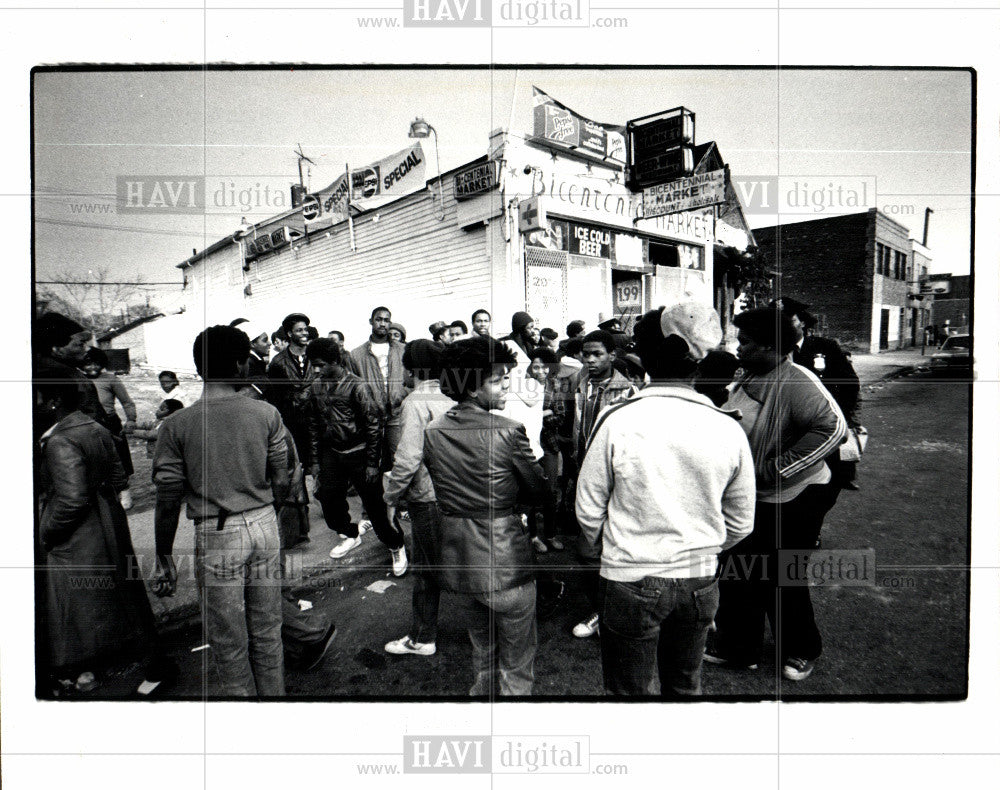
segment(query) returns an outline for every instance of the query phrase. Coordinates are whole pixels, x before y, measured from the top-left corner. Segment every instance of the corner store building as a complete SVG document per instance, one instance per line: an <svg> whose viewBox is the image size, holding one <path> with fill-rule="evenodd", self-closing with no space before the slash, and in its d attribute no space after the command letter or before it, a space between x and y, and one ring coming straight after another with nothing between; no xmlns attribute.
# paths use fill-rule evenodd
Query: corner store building
<svg viewBox="0 0 1000 790"><path fill-rule="evenodd" d="M275 326L290 311L306 312L323 335L334 328L345 332L349 348L366 339L371 308L384 303L407 329L409 339L426 336L428 325L437 320L469 320L473 311L484 306L494 316L494 335L506 334L512 312L526 309L540 326L551 326L561 332L570 319L584 319L592 329L602 315L632 317L651 307L692 298L714 303L713 246L717 243L744 249L753 240L733 191L726 206L641 220L642 195L625 189L622 167L556 151L532 139L497 130L491 136L486 156L440 176L427 181L424 188L353 217L353 235L346 220L319 229L304 222L301 206L258 224L243 240L228 236L179 264L185 275L189 314L210 323L225 323L240 315ZM721 165L717 150L712 143L696 147L696 172ZM547 214L548 228L537 228L537 213Z"/></svg>

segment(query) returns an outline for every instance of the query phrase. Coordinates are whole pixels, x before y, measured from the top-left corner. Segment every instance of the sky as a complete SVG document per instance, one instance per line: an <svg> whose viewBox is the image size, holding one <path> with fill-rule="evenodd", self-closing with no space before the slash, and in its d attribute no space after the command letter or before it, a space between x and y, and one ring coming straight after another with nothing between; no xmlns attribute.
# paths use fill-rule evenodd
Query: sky
<svg viewBox="0 0 1000 790"><path fill-rule="evenodd" d="M258 222L289 206L288 186L297 180L297 144L314 162L306 176L312 189L326 187L349 166L361 166L409 145L408 124L420 115L438 132L442 172L485 154L491 129L530 132L533 84L583 116L614 124L681 105L696 112L698 143L715 140L735 179L777 175L816 187L864 177L877 188L872 202L921 238L925 208L932 208L928 243L933 255L932 272L969 272L971 125L971 78L965 71L784 70L456 69L383 70L375 68L331 70L144 71L36 73L34 80L36 278L42 280L106 269L115 277L168 283L143 289L154 304L169 309L180 299L178 262L238 228L243 218ZM115 213L116 178L136 175L205 176L205 211L183 215ZM750 214L751 227L809 219L812 215L776 215ZM436 173L432 140L425 140L429 179Z"/></svg>

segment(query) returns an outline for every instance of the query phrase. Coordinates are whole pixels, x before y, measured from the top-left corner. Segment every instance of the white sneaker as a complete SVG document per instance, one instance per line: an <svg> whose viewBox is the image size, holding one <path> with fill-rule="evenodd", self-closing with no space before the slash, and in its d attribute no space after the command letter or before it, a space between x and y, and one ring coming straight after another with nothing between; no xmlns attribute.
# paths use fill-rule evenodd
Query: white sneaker
<svg viewBox="0 0 1000 790"><path fill-rule="evenodd" d="M372 522L367 519L361 519L358 523L358 529L359 537L364 535L367 532L372 529Z"/></svg>
<svg viewBox="0 0 1000 790"><path fill-rule="evenodd" d="M386 652L395 655L411 655L430 656L435 654L436 650L436 643L422 643L414 642L408 635L397 640L387 643L384 648Z"/></svg>
<svg viewBox="0 0 1000 790"><path fill-rule="evenodd" d="M599 631L599 614L595 613L586 620L579 623L574 627L572 632L575 637L584 638L592 636Z"/></svg>
<svg viewBox="0 0 1000 790"><path fill-rule="evenodd" d="M340 543L334 546L329 553L330 558L341 558L361 544L360 534L358 537L347 537Z"/></svg>
<svg viewBox="0 0 1000 790"><path fill-rule="evenodd" d="M133 502L130 490L128 489L123 489L119 495L119 500L123 509L127 511L133 506Z"/></svg>
<svg viewBox="0 0 1000 790"><path fill-rule="evenodd" d="M392 568L394 576L399 577L405 574L408 568L408 561L405 546L395 550L391 550L392 562Z"/></svg>

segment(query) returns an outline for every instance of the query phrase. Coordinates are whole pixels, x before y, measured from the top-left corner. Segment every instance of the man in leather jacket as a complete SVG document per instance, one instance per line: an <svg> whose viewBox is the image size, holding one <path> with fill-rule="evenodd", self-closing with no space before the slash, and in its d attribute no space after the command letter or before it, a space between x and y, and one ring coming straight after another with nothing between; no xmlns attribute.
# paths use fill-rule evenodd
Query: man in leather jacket
<svg viewBox="0 0 1000 790"><path fill-rule="evenodd" d="M343 540L331 550L330 557L340 558L361 543L358 524L351 521L347 497L348 484L353 483L369 516L377 536L392 551L394 572L398 577L406 571L406 557L403 532L389 521L384 504L380 468L381 436L380 412L369 387L357 376L346 369L343 351L335 341L325 337L311 342L306 351L309 360L320 376L310 386L310 405L308 417L309 455L312 460L311 473L320 481L317 495L328 527L342 536Z"/></svg>
<svg viewBox="0 0 1000 790"><path fill-rule="evenodd" d="M460 607L464 608L472 644L475 681L469 693L474 696L491 694L494 680L493 664L499 652L499 690L501 695L528 695L532 691L534 659L537 646L536 594L532 549L517 508L519 498L543 505L548 487L540 465L535 460L523 425L493 412L503 409L516 356L503 344L488 337L479 336L450 345L442 357L441 390L459 404L430 423L425 432L423 459L432 480L439 511L439 581L441 588L455 593Z"/></svg>
<svg viewBox="0 0 1000 790"><path fill-rule="evenodd" d="M292 313L283 320L282 327L288 339L288 345L271 360L266 371L269 383L264 395L278 410L295 443L302 465L309 469L315 462L309 455L308 414L309 386L314 373L305 351L309 341L309 317L301 313Z"/></svg>

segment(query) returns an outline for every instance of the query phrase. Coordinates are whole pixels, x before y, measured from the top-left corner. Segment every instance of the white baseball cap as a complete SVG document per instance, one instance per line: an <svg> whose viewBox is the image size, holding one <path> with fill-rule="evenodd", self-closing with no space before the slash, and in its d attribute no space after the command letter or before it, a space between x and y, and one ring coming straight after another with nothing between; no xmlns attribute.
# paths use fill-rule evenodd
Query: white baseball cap
<svg viewBox="0 0 1000 790"><path fill-rule="evenodd" d="M240 323L236 327L247 334L248 338L252 341L265 334L270 337L271 331L262 323L251 319L245 322Z"/></svg>
<svg viewBox="0 0 1000 790"><path fill-rule="evenodd" d="M683 339L689 347L691 357L700 361L712 350L718 347L723 337L719 315L714 309L699 301L685 301L663 309L661 314L660 325L664 338L674 334Z"/></svg>

